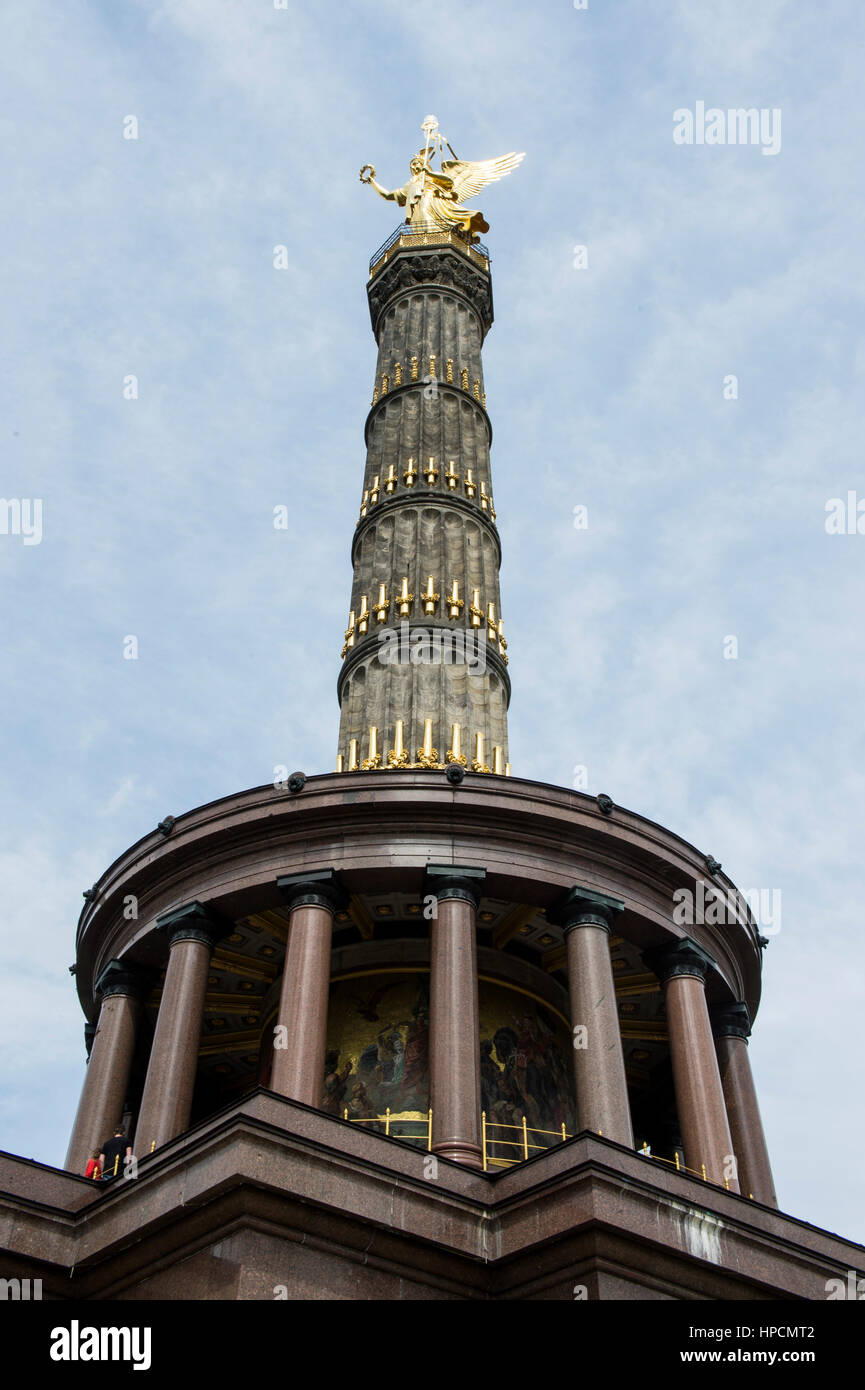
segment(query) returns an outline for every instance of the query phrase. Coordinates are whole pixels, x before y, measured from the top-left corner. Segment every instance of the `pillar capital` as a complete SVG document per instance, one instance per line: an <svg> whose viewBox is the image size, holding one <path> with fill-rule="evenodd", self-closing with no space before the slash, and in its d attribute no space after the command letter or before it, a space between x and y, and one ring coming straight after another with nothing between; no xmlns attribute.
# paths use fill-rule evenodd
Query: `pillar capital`
<svg viewBox="0 0 865 1390"><path fill-rule="evenodd" d="M174 946L175 942L186 940L198 941L212 949L218 940L231 930L231 924L212 909L196 900L157 918L156 923L157 930L165 933L168 937L170 946Z"/></svg>
<svg viewBox="0 0 865 1390"><path fill-rule="evenodd" d="M747 1040L751 1031L751 1022L748 1007L743 1001L714 1006L710 1008L710 1018L712 1026L712 1031L715 1038L728 1037L736 1037Z"/></svg>
<svg viewBox="0 0 865 1390"><path fill-rule="evenodd" d="M609 931L616 916L624 910L624 901L575 885L547 913L547 920L553 924L561 926L565 934L576 927L588 925L597 926Z"/></svg>
<svg viewBox="0 0 865 1390"><path fill-rule="evenodd" d="M470 902L476 910L480 901L486 876L486 868L469 866L427 864L424 878L424 892L435 896L438 902L450 899L459 899Z"/></svg>
<svg viewBox="0 0 865 1390"><path fill-rule="evenodd" d="M94 993L104 999L113 995L124 995L141 1000L152 982L155 972L133 962L115 958L109 961L100 973L94 984Z"/></svg>
<svg viewBox="0 0 865 1390"><path fill-rule="evenodd" d="M277 878L277 886L290 910L303 906L317 906L333 913L344 907L348 900L348 895L336 871L332 867L319 870L310 870L295 874L281 876Z"/></svg>
<svg viewBox="0 0 865 1390"><path fill-rule="evenodd" d="M656 974L663 984L677 976L689 976L696 977L704 983L711 972L717 969L717 962L706 951L690 938L685 937L671 946L655 947L643 952L643 959L648 968Z"/></svg>

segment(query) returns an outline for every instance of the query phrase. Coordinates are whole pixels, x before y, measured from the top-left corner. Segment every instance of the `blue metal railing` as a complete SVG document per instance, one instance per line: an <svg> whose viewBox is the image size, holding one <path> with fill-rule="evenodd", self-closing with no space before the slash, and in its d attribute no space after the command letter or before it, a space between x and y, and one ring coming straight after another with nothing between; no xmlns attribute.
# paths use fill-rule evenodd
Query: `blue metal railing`
<svg viewBox="0 0 865 1390"><path fill-rule="evenodd" d="M441 235L446 229L435 223L413 226L406 222L402 222L391 234L370 259L370 271L392 246L396 244L401 237L408 236ZM470 242L468 237L462 238L459 232L454 231L454 235L458 237L487 260L490 259L487 246L481 242Z"/></svg>

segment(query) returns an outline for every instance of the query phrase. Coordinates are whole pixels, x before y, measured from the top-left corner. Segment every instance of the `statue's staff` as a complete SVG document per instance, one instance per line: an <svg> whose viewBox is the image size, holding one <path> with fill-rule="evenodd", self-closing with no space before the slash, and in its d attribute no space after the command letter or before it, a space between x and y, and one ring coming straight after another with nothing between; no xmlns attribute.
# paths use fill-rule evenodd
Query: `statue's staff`
<svg viewBox="0 0 865 1390"><path fill-rule="evenodd" d="M422 124L421 129L427 133L427 143L425 151L425 164L429 155L429 141L431 133L438 144L438 154L441 159L443 144L447 147L454 160L458 162L458 157L446 137L441 134L437 121L434 116L428 116Z"/></svg>
<svg viewBox="0 0 865 1390"><path fill-rule="evenodd" d="M421 128L426 136L426 143L424 153L423 182L423 186L426 187L426 170L429 163L429 152L430 136L435 135L438 131L438 124L435 116L428 116L422 124Z"/></svg>

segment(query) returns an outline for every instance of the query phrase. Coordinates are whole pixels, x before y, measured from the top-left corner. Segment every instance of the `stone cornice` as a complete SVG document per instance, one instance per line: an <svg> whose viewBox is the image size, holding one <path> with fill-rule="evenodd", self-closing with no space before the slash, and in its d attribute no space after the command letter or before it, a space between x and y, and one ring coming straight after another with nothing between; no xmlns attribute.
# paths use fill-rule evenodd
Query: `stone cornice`
<svg viewBox="0 0 865 1390"><path fill-rule="evenodd" d="M146 959L156 917L198 898L233 919L262 906L281 906L275 877L315 863L333 865L353 892L357 874L406 883L418 891L427 861L448 862L456 836L462 848L457 860L486 866L488 894L549 908L577 882L591 890L621 898L626 904L618 929L642 949L681 939L672 922L671 888L696 884L705 871L705 855L673 833L621 807L605 817L593 796L521 779L472 774L454 788L443 772L406 770L312 776L297 797L268 785L226 797L179 816L168 839L153 831L119 857L98 881L95 898L84 904L78 928L76 982L85 1015L94 1016L93 972L133 947ZM759 1002L761 959L755 923L746 921L690 928L692 937L718 961L720 992L712 1002L746 1001L753 1018ZM131 892L139 899L139 921L124 919L124 897Z"/></svg>

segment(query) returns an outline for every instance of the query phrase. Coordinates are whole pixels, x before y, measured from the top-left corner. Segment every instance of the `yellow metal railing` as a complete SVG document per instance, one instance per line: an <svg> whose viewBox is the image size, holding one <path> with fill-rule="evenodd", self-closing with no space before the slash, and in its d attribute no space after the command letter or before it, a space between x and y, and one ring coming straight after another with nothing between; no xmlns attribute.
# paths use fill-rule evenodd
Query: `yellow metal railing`
<svg viewBox="0 0 865 1390"><path fill-rule="evenodd" d="M546 1151L557 1144L575 1136L568 1133L564 1122L557 1131L528 1126L526 1117L522 1116L519 1126L488 1121L485 1110L481 1117L481 1127L483 1170L487 1172L490 1167L509 1167L526 1160L534 1153ZM427 1152L432 1150L432 1108L425 1115L417 1111L393 1112L388 1108L383 1114L361 1117L350 1117L346 1107L343 1113L344 1120L354 1124L382 1126L384 1135L409 1141L425 1140ZM652 1153L646 1140L641 1147L636 1150L638 1154L655 1162L666 1164L681 1173L690 1175L710 1184L705 1166L699 1171L689 1168L680 1159L677 1151L672 1160ZM407 1125L420 1126L422 1131L415 1135L404 1133ZM503 1148L517 1151L514 1156L502 1156L499 1151ZM501 1137L497 1131L507 1131L519 1137L513 1138ZM535 1143L535 1135L554 1142ZM393 1135L390 1130L396 1124L401 1132ZM725 1178L723 1186L729 1191L729 1179Z"/></svg>
<svg viewBox="0 0 865 1390"><path fill-rule="evenodd" d="M722 1184L714 1183L707 1177L705 1164L700 1165L702 1170L698 1171L690 1168L680 1161L678 1152L674 1154L674 1159L670 1159L651 1153L647 1140L637 1151L641 1156L649 1157L653 1162L663 1163L675 1168L677 1172L688 1174L716 1186L720 1186ZM726 1190L730 1191L729 1179L725 1177L723 1184ZM749 1193L748 1196L753 1199L753 1194Z"/></svg>
<svg viewBox="0 0 865 1390"><path fill-rule="evenodd" d="M425 1116L415 1111L392 1112L388 1107L384 1114L365 1117L350 1117L346 1107L342 1117L350 1123L366 1125L384 1125L384 1135L391 1137L412 1140L425 1138L428 1152L432 1147L432 1108ZM395 1123L401 1128L407 1125L419 1125L423 1127L422 1132L416 1135L409 1135L402 1133L391 1136L391 1127Z"/></svg>
<svg viewBox="0 0 865 1390"><path fill-rule="evenodd" d="M542 1136L555 1142L561 1142L571 1137L563 1123L559 1130L546 1130L528 1126L525 1115L520 1125L508 1125L487 1121L486 1112L481 1114L483 1168L485 1172L490 1166L506 1167L521 1162L535 1152L541 1152L553 1146L549 1143L535 1143L535 1136ZM344 1108L343 1118L350 1123L377 1127L388 1137L406 1139L410 1142L425 1138L427 1151L432 1150L432 1109L420 1117L418 1112L392 1112L389 1108L382 1114L360 1117L349 1116L348 1108ZM516 1149L517 1157L500 1156L498 1148ZM420 1126L420 1132L414 1135L404 1133L407 1125ZM497 1131L511 1131L519 1135L517 1139L501 1137ZM393 1126L398 1126L402 1133L393 1133Z"/></svg>
<svg viewBox="0 0 865 1390"><path fill-rule="evenodd" d="M371 279L394 252L404 245L413 246L457 245L475 263L489 272L489 253L485 244L478 241L473 243L456 229L448 229L433 223L413 227L404 221L371 257L369 273Z"/></svg>
<svg viewBox="0 0 865 1390"><path fill-rule="evenodd" d="M552 1139L556 1142L563 1142L572 1136L567 1133L564 1122L558 1130L547 1130L528 1126L526 1117L522 1116L521 1125L509 1125L496 1122L488 1122L485 1110L482 1114L482 1151L484 1172L491 1166L505 1167L516 1164L529 1158L532 1152L541 1152L553 1147L550 1143L537 1144L529 1136L544 1136ZM490 1133L494 1130L503 1130L515 1132L520 1136L516 1139L495 1137ZM497 1152L501 1147L518 1150L518 1157L502 1156Z"/></svg>

